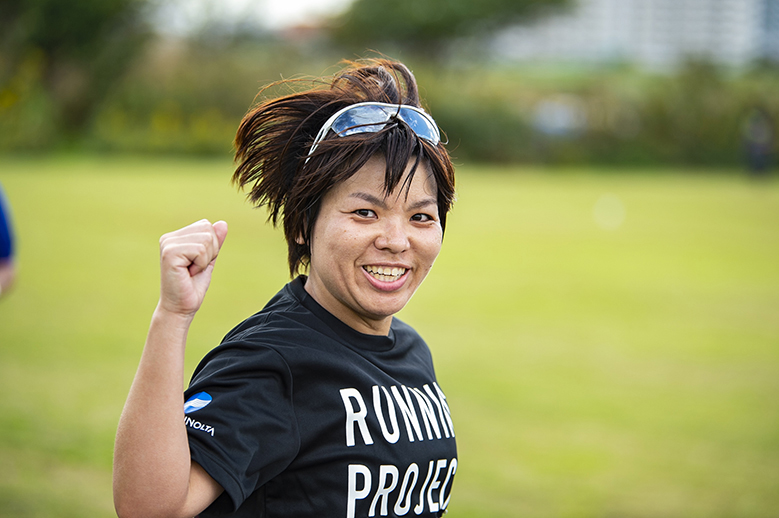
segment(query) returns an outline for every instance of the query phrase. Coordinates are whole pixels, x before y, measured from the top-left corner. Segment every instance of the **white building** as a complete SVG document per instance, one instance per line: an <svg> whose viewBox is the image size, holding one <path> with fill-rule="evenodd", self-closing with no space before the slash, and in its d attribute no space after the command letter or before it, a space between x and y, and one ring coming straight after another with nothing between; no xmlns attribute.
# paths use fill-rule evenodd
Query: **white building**
<svg viewBox="0 0 779 518"><path fill-rule="evenodd" d="M670 68L689 58L702 58L726 65L741 66L760 58L779 60L779 0L577 0L572 9L529 24L516 26L501 32L493 42L495 54L502 58L520 61L551 61L599 63L608 62L633 62L649 68Z"/></svg>

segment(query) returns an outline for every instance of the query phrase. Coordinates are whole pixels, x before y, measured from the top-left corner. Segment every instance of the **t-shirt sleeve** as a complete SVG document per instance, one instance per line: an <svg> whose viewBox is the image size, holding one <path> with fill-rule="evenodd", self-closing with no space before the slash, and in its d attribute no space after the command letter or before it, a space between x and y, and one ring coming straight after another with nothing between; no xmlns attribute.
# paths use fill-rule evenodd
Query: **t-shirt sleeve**
<svg viewBox="0 0 779 518"><path fill-rule="evenodd" d="M233 509L237 509L256 489L285 469L298 453L300 439L292 399L292 375L286 362L277 352L267 347L251 343L235 342L220 345L205 357L195 372L189 387L185 392L185 420L192 459L203 467L208 474L222 486L232 502Z"/></svg>

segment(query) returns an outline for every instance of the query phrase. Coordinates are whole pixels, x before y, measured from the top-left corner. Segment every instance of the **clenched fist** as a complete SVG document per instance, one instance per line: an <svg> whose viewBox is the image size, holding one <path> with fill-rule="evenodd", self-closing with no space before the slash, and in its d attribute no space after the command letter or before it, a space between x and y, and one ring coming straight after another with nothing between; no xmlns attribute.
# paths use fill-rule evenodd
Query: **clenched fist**
<svg viewBox="0 0 779 518"><path fill-rule="evenodd" d="M168 312L192 318L200 307L207 291L216 259L228 232L227 222L221 221L212 224L205 219L164 235L160 239L161 290L159 307Z"/></svg>

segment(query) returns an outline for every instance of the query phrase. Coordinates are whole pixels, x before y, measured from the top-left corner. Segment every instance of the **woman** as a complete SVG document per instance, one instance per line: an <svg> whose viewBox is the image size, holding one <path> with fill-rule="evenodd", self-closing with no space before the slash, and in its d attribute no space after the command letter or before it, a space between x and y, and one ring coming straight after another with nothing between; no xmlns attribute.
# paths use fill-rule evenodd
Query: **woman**
<svg viewBox="0 0 779 518"><path fill-rule="evenodd" d="M212 516L297 517L440 516L446 509L457 464L453 425L445 396L436 381L429 350L415 331L392 316L405 306L431 268L440 249L446 217L454 197L454 170L433 119L421 109L414 76L400 63L378 60L349 66L325 86L263 103L247 114L236 136L237 169L233 178L257 205L267 205L274 224L283 221L291 275L307 270L288 284L258 313L238 325L200 363L182 399L181 384L187 330L204 297L217 256L227 234L227 223L202 221L161 237L161 293L140 363L117 432L114 467L114 498L119 516Z"/></svg>

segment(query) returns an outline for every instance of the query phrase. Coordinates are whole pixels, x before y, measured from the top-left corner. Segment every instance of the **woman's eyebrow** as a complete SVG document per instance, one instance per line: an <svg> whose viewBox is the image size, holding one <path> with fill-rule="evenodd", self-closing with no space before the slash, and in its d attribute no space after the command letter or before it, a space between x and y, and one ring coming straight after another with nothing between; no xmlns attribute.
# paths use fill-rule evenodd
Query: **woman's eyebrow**
<svg viewBox="0 0 779 518"><path fill-rule="evenodd" d="M431 197L429 198L425 198L415 202L408 207L408 210L417 210L421 208L433 205L433 206L437 206L437 200Z"/></svg>
<svg viewBox="0 0 779 518"><path fill-rule="evenodd" d="M354 192L349 195L351 197L355 197L363 200L380 207L380 208L385 209L387 208L386 202L382 199L375 196L369 193L363 192L357 191L359 192Z"/></svg>
<svg viewBox="0 0 779 518"><path fill-rule="evenodd" d="M383 209L387 209L387 204L383 198L379 198L369 193L358 191L350 194L349 196L361 199L377 206ZM437 205L437 200L433 197L428 197L417 201L408 206L406 210L417 210L421 208L433 205L433 206Z"/></svg>

